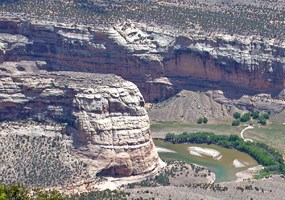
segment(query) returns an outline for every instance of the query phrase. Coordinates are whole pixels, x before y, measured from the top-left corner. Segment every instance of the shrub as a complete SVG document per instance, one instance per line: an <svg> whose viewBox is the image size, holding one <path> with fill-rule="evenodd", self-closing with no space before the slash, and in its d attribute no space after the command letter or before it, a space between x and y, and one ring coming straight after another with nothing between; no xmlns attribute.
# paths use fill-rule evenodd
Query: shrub
<svg viewBox="0 0 285 200"><path fill-rule="evenodd" d="M240 125L240 121L241 120L237 119L232 122L232 126L239 126Z"/></svg>
<svg viewBox="0 0 285 200"><path fill-rule="evenodd" d="M205 116L203 119L203 123L205 124L209 121L208 120Z"/></svg>
<svg viewBox="0 0 285 200"><path fill-rule="evenodd" d="M261 115L258 119L258 123L260 123L260 124L265 126L267 124L266 119L262 116Z"/></svg>
<svg viewBox="0 0 285 200"><path fill-rule="evenodd" d="M237 112L236 111L233 115L233 116L235 119L239 119L241 116L241 114Z"/></svg>
<svg viewBox="0 0 285 200"><path fill-rule="evenodd" d="M253 112L252 111L251 115L253 119L258 119L259 115L259 112L257 111Z"/></svg>
<svg viewBox="0 0 285 200"><path fill-rule="evenodd" d="M197 124L202 124L203 122L203 118L201 117L197 120Z"/></svg>
<svg viewBox="0 0 285 200"><path fill-rule="evenodd" d="M240 121L243 122L248 122L250 119L250 113L246 113L241 117Z"/></svg>
<svg viewBox="0 0 285 200"><path fill-rule="evenodd" d="M270 115L268 113L264 113L262 116L263 118L268 119L269 119Z"/></svg>
<svg viewBox="0 0 285 200"><path fill-rule="evenodd" d="M224 135L216 135L212 133L203 132L191 133L184 132L180 135L168 134L165 140L171 142L175 144L180 143L209 144L215 144L225 148L232 148L246 153L253 157L257 162L265 167L261 172L269 172L274 174L279 173L285 173L285 165L283 159L283 155L273 148L269 146L264 143L259 142L255 142L249 143L244 141L236 135L232 135L228 136Z"/></svg>

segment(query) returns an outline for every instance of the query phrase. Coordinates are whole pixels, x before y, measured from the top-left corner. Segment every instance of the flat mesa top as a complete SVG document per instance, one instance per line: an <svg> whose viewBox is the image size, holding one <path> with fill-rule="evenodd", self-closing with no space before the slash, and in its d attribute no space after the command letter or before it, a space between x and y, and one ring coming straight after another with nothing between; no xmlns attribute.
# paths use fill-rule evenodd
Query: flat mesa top
<svg viewBox="0 0 285 200"><path fill-rule="evenodd" d="M13 1L1 0L0 7L2 14L10 13L11 16L27 19L32 16L34 19L52 21L60 23L69 22L77 25L80 24L101 26L111 25L118 22L129 20L151 24L156 24L160 26L170 26L167 28L176 29L179 31L186 31L194 29L199 29L205 31L205 33L216 32L245 35L259 35L270 38L283 38L285 33L285 0L273 0L275 1L261 0L252 1L240 0L231 1L225 0L205 0L201 1L191 0L155 0L133 1L123 0L119 1L113 0L104 1L96 0L83 1L79 0L71 0L67 1L55 0L46 1L38 0L15 0Z"/></svg>

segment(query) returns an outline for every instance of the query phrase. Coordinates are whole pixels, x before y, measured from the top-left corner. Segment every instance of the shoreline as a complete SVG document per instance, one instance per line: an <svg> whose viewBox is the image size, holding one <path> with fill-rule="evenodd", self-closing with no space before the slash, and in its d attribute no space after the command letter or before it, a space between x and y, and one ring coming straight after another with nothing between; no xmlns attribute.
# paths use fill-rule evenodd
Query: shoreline
<svg viewBox="0 0 285 200"><path fill-rule="evenodd" d="M254 177L260 170L264 168L262 165L257 165L259 166L252 167L240 172L237 172L236 174L236 178L238 178L234 181L233 182L242 182L242 181L250 179L250 180L254 179ZM229 181L231 182L233 181Z"/></svg>
<svg viewBox="0 0 285 200"><path fill-rule="evenodd" d="M176 152L170 149L168 149L163 147L155 146L158 153L176 153Z"/></svg>

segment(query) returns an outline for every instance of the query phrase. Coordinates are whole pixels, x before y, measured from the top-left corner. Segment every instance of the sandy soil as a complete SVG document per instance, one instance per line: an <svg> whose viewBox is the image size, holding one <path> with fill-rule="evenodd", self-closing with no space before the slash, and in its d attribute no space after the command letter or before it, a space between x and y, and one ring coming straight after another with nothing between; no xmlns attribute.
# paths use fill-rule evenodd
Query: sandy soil
<svg viewBox="0 0 285 200"><path fill-rule="evenodd" d="M165 148L156 146L157 152L158 152L161 153L159 152L168 153L177 153L175 151Z"/></svg>
<svg viewBox="0 0 285 200"><path fill-rule="evenodd" d="M207 148L197 147L193 146L195 147L188 147L189 153L192 155L198 156L202 157L204 155L206 156L210 156L214 158L215 159L221 159L222 157L221 158L221 153L218 151L213 149Z"/></svg>
<svg viewBox="0 0 285 200"><path fill-rule="evenodd" d="M248 163L241 161L237 159L236 158L233 162L234 167L236 168L240 168L244 167L248 165Z"/></svg>
<svg viewBox="0 0 285 200"><path fill-rule="evenodd" d="M264 168L264 167L260 165L258 166L249 168L246 170L236 173L237 180L234 182L238 182L243 181L247 179L251 179L255 176L254 175L258 173L258 171Z"/></svg>

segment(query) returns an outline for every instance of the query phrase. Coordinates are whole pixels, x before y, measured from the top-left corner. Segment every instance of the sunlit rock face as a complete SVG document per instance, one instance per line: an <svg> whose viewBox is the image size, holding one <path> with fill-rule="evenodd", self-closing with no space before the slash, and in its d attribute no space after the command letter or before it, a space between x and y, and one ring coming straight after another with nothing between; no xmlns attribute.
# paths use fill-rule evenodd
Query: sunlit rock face
<svg viewBox="0 0 285 200"><path fill-rule="evenodd" d="M147 174L160 167L158 155L150 135L150 127L148 115L144 107L144 100L138 89L133 83L126 81L115 75L72 72L48 72L41 69L46 67L44 62L23 61L19 62L5 62L0 65L1 72L0 81L0 115L1 127L0 134L3 141L7 139L15 140L13 144L25 140L21 146L21 151L14 145L7 147L6 142L0 142L0 148L8 152L14 152L9 162L5 161L5 156L1 154L0 159L5 163L0 169L0 177L3 182L13 180L35 186L47 186L68 183L73 176L84 172L84 178L96 177L96 174L116 177ZM33 180L29 179L29 173L20 173L22 167L26 167L28 172L35 172L40 175L42 171L48 176L58 178L57 182L52 180L47 183L43 183L38 180L42 176L36 176ZM62 171L67 170L71 176L67 177L52 175L58 171L45 163L47 162L60 163L55 166L62 166ZM45 157L36 159L32 150L40 151L36 148L46 149ZM59 138L55 144L50 146L47 137L51 142L55 138ZM25 152L29 154L31 159L21 156ZM26 162L17 162L21 157ZM60 153L57 157L48 155ZM56 160L45 160L49 157ZM65 153L60 154L63 148ZM38 163L34 166L32 162ZM71 168L69 166L80 166ZM30 141L37 141L36 144Z"/></svg>
<svg viewBox="0 0 285 200"><path fill-rule="evenodd" d="M179 34L165 28L129 22L118 24L111 27L95 27L33 20L3 17L0 21L0 61L16 61L21 59L46 61L48 70L61 70L100 73L113 73L133 82L139 87L146 101L158 101L169 97L190 85L188 80L203 80L209 82L224 84L230 84L259 91L279 91L284 89L285 42L277 39L267 39L256 36L246 36L215 34L216 33L205 35L199 32L189 34L181 32Z"/></svg>

